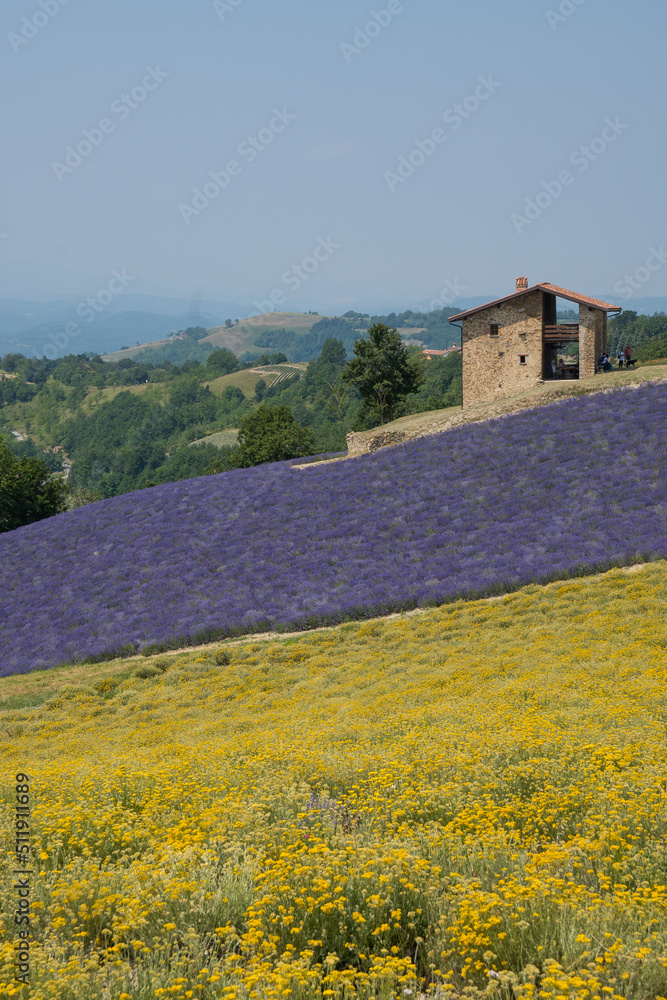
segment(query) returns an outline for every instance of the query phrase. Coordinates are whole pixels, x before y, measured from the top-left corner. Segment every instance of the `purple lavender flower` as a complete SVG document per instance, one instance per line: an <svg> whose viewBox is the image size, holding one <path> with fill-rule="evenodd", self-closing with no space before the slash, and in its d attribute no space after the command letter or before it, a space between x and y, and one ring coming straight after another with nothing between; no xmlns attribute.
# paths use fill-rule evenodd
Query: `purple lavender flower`
<svg viewBox="0 0 667 1000"><path fill-rule="evenodd" d="M94 504L0 535L0 676L87 659L103 659L131 649L164 648L267 629L294 630L486 595L628 563L667 557L667 385L649 384L637 389L570 400L387 449L363 458L296 472L288 462L173 483Z"/></svg>

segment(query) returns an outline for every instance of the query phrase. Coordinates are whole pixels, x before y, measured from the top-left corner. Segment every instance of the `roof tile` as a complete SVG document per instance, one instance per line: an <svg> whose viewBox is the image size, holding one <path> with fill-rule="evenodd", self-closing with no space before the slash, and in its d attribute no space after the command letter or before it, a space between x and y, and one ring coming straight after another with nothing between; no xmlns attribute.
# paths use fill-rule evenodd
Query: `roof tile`
<svg viewBox="0 0 667 1000"><path fill-rule="evenodd" d="M561 287L546 282L542 282L524 290L519 291L449 317L449 322L456 321L519 297L527 295L537 290L541 290L572 301L608 312L613 311L621 311L622 308L591 297L583 295Z"/></svg>

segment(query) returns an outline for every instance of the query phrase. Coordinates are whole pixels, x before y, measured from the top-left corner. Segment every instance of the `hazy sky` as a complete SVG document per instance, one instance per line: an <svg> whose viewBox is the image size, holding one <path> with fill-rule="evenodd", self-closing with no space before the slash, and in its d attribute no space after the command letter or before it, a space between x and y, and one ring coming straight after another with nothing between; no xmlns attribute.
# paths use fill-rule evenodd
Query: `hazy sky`
<svg viewBox="0 0 667 1000"><path fill-rule="evenodd" d="M132 291L264 303L274 291L283 310L405 306L511 292L518 274L626 301L624 274L635 275L633 295L667 295L667 231L664 190L666 153L664 55L667 9L664 0L526 0L450 2L419 0L4 0L0 13L3 154L0 214L0 295L89 294L126 268Z"/></svg>

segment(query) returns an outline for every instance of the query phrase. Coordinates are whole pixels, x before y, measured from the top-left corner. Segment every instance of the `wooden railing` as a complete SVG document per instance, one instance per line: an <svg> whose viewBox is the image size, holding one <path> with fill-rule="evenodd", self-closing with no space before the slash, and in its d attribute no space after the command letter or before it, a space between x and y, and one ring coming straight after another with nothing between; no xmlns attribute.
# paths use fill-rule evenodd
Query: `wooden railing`
<svg viewBox="0 0 667 1000"><path fill-rule="evenodd" d="M579 338L579 324L567 324L549 325L545 324L543 328L544 340L565 341L577 341Z"/></svg>

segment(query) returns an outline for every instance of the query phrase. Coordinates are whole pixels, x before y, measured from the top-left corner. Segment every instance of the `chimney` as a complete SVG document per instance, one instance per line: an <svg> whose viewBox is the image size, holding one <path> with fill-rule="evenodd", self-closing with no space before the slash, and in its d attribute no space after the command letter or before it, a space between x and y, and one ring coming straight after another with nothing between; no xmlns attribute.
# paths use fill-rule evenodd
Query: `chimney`
<svg viewBox="0 0 667 1000"><path fill-rule="evenodd" d="M516 292L526 291L528 287L528 277L517 277L516 280Z"/></svg>

